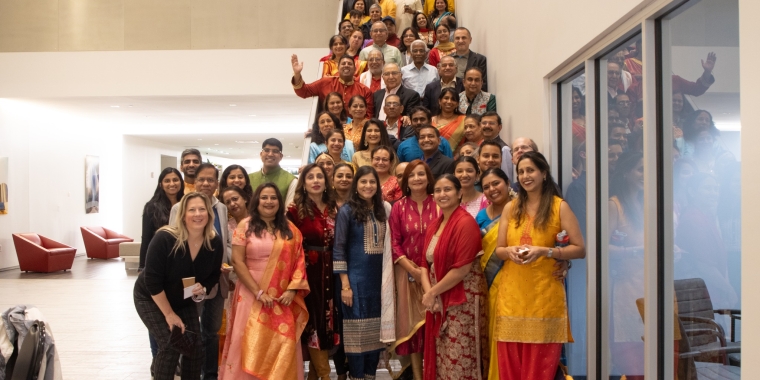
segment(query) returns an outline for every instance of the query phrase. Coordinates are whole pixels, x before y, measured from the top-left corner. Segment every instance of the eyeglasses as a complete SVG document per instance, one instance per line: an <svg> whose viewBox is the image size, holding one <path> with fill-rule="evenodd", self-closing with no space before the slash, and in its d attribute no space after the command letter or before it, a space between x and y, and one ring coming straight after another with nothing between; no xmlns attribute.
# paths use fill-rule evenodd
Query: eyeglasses
<svg viewBox="0 0 760 380"><path fill-rule="evenodd" d="M370 58L369 57L368 62L383 62L383 58Z"/></svg>
<svg viewBox="0 0 760 380"><path fill-rule="evenodd" d="M277 149L272 149L266 148L261 151L265 153L266 154L274 154L276 155L281 153L281 151Z"/></svg>
<svg viewBox="0 0 760 380"><path fill-rule="evenodd" d="M385 105L389 107L396 107L400 106L400 103L398 102L386 102Z"/></svg>
<svg viewBox="0 0 760 380"><path fill-rule="evenodd" d="M387 72L383 72L382 75L385 76L396 76L401 75L400 71L389 71Z"/></svg>
<svg viewBox="0 0 760 380"><path fill-rule="evenodd" d="M387 33L387 30L371 30L371 33Z"/></svg>
<svg viewBox="0 0 760 380"><path fill-rule="evenodd" d="M341 30L346 30L351 29L351 30L353 29L353 25L352 25L348 24L350 25L345 25L341 27Z"/></svg>

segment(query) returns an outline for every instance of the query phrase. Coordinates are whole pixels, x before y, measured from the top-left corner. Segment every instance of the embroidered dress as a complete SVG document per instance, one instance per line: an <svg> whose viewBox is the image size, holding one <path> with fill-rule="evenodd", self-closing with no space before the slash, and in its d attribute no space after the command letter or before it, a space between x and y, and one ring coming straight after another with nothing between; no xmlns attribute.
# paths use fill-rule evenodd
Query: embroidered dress
<svg viewBox="0 0 760 380"><path fill-rule="evenodd" d="M340 341L336 331L335 315L336 311L334 282L333 275L333 263L332 250L335 227L335 219L329 216L329 210L320 211L315 205L312 209L313 219L306 214L302 220L298 215L298 210L294 205L288 209L287 218L296 225L303 235L303 242L307 279L311 291L305 298L306 307L309 312L309 319L303 334L302 339L308 347L320 350L329 350Z"/></svg>
<svg viewBox="0 0 760 380"><path fill-rule="evenodd" d="M460 101L458 109L461 113L466 115L475 114L481 115L489 111L496 111L496 99L495 95L482 91L476 95L472 102L467 99L466 92L460 92Z"/></svg>
<svg viewBox="0 0 760 380"><path fill-rule="evenodd" d="M428 228L439 216L440 212L431 194L422 203L422 213L419 212L418 204L409 197L404 197L394 204L392 209L389 223L391 231L391 240L394 264L404 256L415 264L422 260L424 245L425 234ZM397 339L393 347L398 355L408 355L414 353L421 352L424 342L423 328L425 319L425 309L421 302L423 293L421 284L412 281L408 272L397 263L394 267L397 294L396 313L396 333Z"/></svg>
<svg viewBox="0 0 760 380"><path fill-rule="evenodd" d="M348 306L341 301L343 320L343 341L345 352L348 358L350 376L357 379L374 378L380 354L387 344L395 341L395 305L393 301L393 281L390 239L387 222L379 222L372 213L365 221L357 221L351 214L351 206L347 204L340 208L336 219L333 264L335 274L347 274L353 295L352 306ZM390 205L385 202L386 214L390 215Z"/></svg>
<svg viewBox="0 0 760 380"><path fill-rule="evenodd" d="M470 271L461 282L440 295L441 312L427 312L425 325L424 372L424 380L483 379L482 368L487 367L487 327L486 312L487 306L485 282L481 268L476 261L481 249L481 243L476 222L463 208L456 208L439 237L434 236L443 220L441 216L426 230L426 255L421 265L430 269L429 275L432 286L445 277L450 270L472 264Z"/></svg>
<svg viewBox="0 0 760 380"><path fill-rule="evenodd" d="M489 202L485 196L482 192L478 197L468 202L462 202L460 206L468 212L473 218L477 217L479 212L489 206Z"/></svg>
<svg viewBox="0 0 760 380"><path fill-rule="evenodd" d="M555 259L539 257L536 261L525 265L518 265L510 260L504 262L490 289L490 298L494 299L492 339L496 341L497 358L490 365L489 378L516 379L553 379L559 362L559 355L562 343L572 342L568 316L564 284L553 277ZM556 234L561 231L559 208L563 199L554 196L550 218L545 228L541 229L536 228L531 217L525 217L519 227L515 220L510 220L507 229L507 246L516 246L525 244L544 247L554 247Z"/></svg>
<svg viewBox="0 0 760 380"><path fill-rule="evenodd" d="M254 281L272 297L277 299L288 289L297 290L296 296L288 307L282 307L278 302L271 308L266 308L246 286L239 282L234 294L221 363L219 379L303 379L303 361L301 356L300 337L309 317L303 298L310 291L305 276L304 260L301 234L293 224L289 223L293 236L291 240L276 239L264 230L260 239L253 234L246 236L250 219L246 218L240 222L232 238L232 245L245 247L246 266Z"/></svg>
<svg viewBox="0 0 760 380"><path fill-rule="evenodd" d="M383 194L383 200L387 202L392 203L398 200L402 197L402 193L398 182L396 176L390 176L381 186L382 196Z"/></svg>

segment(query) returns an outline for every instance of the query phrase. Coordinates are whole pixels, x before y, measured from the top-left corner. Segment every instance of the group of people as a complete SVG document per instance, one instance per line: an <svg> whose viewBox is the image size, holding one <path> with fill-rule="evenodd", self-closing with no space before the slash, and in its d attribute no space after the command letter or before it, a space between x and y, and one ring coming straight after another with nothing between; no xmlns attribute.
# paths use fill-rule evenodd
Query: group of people
<svg viewBox="0 0 760 380"><path fill-rule="evenodd" d="M495 95L487 92L486 58L470 50L471 33L456 24L453 0L428 0L423 7L419 0L348 1L345 21L340 21L339 34L330 38L330 54L322 60L323 77L307 85L302 78L303 63L292 57L294 92L301 97L319 96L322 106L312 127L309 158L296 177L281 167L283 143L273 137L262 142L262 169L251 174L239 165L229 165L222 173L192 148L182 152L179 170L167 167L159 177L155 193L144 209L140 270L134 292L135 306L148 330L154 357L151 369L155 379L171 379L177 371L186 379L302 379L330 379L332 360L339 379L374 379L378 366L393 354L403 366L402 379L553 379L562 372L560 357L563 343L572 342L564 284L572 260L586 256L580 223L558 190L547 161L531 138L516 138L511 147L501 139L502 121L496 110ZM192 343L180 356L179 336ZM400 39L395 33L397 23L403 27Z"/></svg>

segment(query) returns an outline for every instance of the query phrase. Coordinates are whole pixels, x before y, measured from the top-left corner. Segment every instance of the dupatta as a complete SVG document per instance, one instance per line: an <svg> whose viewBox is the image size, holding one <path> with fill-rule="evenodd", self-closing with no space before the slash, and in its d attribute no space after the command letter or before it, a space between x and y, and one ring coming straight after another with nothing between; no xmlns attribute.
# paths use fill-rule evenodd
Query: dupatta
<svg viewBox="0 0 760 380"><path fill-rule="evenodd" d="M484 254L481 258L480 264L487 282L488 288L492 285L497 274L505 262L495 255L495 250L497 247L497 243L499 223L501 216L497 216L485 229L481 230L482 238L482 243Z"/></svg>
<svg viewBox="0 0 760 380"><path fill-rule="evenodd" d="M303 298L309 293L309 288L305 275L305 261L302 243L303 239L299 230L292 222L288 222L293 238L287 241L280 237L276 239L264 274L260 282L268 295L274 298L280 297L287 290L297 290L292 303L286 308L275 302L273 308L264 308L262 303L258 301L254 302L247 321L242 342L241 363L244 371L256 377L267 379L296 379L298 375L297 350L300 350L300 338L308 320L308 312Z"/></svg>
<svg viewBox="0 0 760 380"><path fill-rule="evenodd" d="M434 126L440 131L441 138L445 138L449 143L452 149L456 149L463 140L464 138L464 122L467 115L459 115L456 119L445 125L438 125Z"/></svg>
<svg viewBox="0 0 760 380"><path fill-rule="evenodd" d="M478 225L469 213L460 207L456 207L441 234L434 250L434 265L436 269L436 279L439 283L451 269L457 268L473 263L482 247ZM436 380L436 361L437 355L436 340L438 336L448 308L465 303L466 297L463 282L460 282L453 287L440 295L441 303L441 313L426 312L425 325L424 362L433 364L425 366L424 380ZM425 238L425 247L427 248L436 232L444 220L442 215L427 230ZM423 256L420 265L429 270L427 259Z"/></svg>

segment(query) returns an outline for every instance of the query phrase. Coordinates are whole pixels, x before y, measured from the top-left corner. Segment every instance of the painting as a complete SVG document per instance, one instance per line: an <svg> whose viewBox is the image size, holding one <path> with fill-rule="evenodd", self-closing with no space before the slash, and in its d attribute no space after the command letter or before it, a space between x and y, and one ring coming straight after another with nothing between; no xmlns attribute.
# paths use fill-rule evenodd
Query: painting
<svg viewBox="0 0 760 380"><path fill-rule="evenodd" d="M99 213L99 156L91 156L87 155L85 161L85 210L86 214Z"/></svg>

